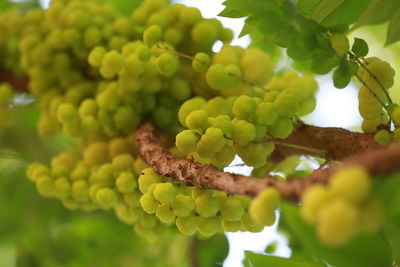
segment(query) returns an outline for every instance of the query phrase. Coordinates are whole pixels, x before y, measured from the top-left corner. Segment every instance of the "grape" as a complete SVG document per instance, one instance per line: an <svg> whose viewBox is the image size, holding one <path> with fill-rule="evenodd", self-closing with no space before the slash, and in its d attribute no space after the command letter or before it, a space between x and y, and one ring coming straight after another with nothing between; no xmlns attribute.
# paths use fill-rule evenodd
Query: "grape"
<svg viewBox="0 0 400 267"><path fill-rule="evenodd" d="M235 148L238 154L246 164L246 165L255 167L257 168L262 166L265 165L267 160L267 156L273 151L275 147L273 143L259 144L258 144L251 143L244 146L235 146Z"/></svg>
<svg viewBox="0 0 400 267"><path fill-rule="evenodd" d="M244 209L242 204L239 200L232 198L228 198L222 203L221 208L221 214L223 219L227 221L240 221L241 218L244 214Z"/></svg>
<svg viewBox="0 0 400 267"><path fill-rule="evenodd" d="M141 205L140 203L140 199L142 195L138 192L137 191L133 191L133 192L125 194L124 195L124 200L127 205L132 208L137 207Z"/></svg>
<svg viewBox="0 0 400 267"><path fill-rule="evenodd" d="M188 215L190 216L182 217L178 217L176 220L176 226L178 227L179 231L186 235L192 235L196 233L198 226L198 221L197 217L193 215Z"/></svg>
<svg viewBox="0 0 400 267"><path fill-rule="evenodd" d="M196 152L202 157L206 158L210 158L213 154L215 152L217 152L222 149L222 148L225 144L225 139L223 135L223 131L219 128L211 127L209 127L206 131L201 137L200 141L197 143L196 148Z"/></svg>
<svg viewBox="0 0 400 267"><path fill-rule="evenodd" d="M137 182L133 173L127 172L124 172L120 173L116 180L116 186L119 192L124 193L129 193L133 191L137 186Z"/></svg>
<svg viewBox="0 0 400 267"><path fill-rule="evenodd" d="M231 147L227 145L225 145L221 150L215 153L213 161L212 160L213 165L217 166L217 167L222 169L223 167L227 166L234 160L235 154L236 154L234 149Z"/></svg>
<svg viewBox="0 0 400 267"><path fill-rule="evenodd" d="M69 197L71 193L71 185L67 178L63 177L59 177L61 178L57 178L54 182L54 188L55 194L58 198L63 199L65 199Z"/></svg>
<svg viewBox="0 0 400 267"><path fill-rule="evenodd" d="M128 207L125 204L121 203L117 203L114 208L115 213L118 219L123 222L127 224L131 224L136 222L138 220L138 216Z"/></svg>
<svg viewBox="0 0 400 267"><path fill-rule="evenodd" d="M155 173L153 169L149 168L143 169L138 179L139 187L139 188L142 193L146 193L147 192L149 187L153 184L158 183L161 181L161 177L157 174Z"/></svg>
<svg viewBox="0 0 400 267"><path fill-rule="evenodd" d="M160 203L165 204L169 204L173 202L175 198L176 192L176 190L173 184L168 182L164 183L160 183L155 186L154 192L154 196Z"/></svg>
<svg viewBox="0 0 400 267"><path fill-rule="evenodd" d="M247 49L244 54L240 61L240 66L243 71L243 78L256 84L264 84L269 81L272 75L272 64L269 55L265 53L260 49L255 47L250 47L252 48Z"/></svg>
<svg viewBox="0 0 400 267"><path fill-rule="evenodd" d="M88 167L84 164L80 163L82 164L77 164L77 165L73 170L70 177L73 181L82 180L86 180L88 177L90 173L90 171Z"/></svg>
<svg viewBox="0 0 400 267"><path fill-rule="evenodd" d="M181 132L176 136L176 147L182 152L186 154L188 154L196 150L196 145L199 138L193 130L185 130Z"/></svg>
<svg viewBox="0 0 400 267"><path fill-rule="evenodd" d="M349 42L347 38L344 34L337 33L333 33L330 37L330 40L332 48L334 49L339 56L341 56L348 52L350 48Z"/></svg>
<svg viewBox="0 0 400 267"><path fill-rule="evenodd" d="M182 217L186 217L187 216L193 211L195 207L195 203L192 197L181 194L177 194L174 200L171 204L171 206L176 216Z"/></svg>
<svg viewBox="0 0 400 267"><path fill-rule="evenodd" d="M112 78L120 71L124 64L124 60L121 54L115 50L111 50L105 54L101 64L100 71L101 75L105 78L109 79Z"/></svg>
<svg viewBox="0 0 400 267"><path fill-rule="evenodd" d="M67 123L77 119L78 112L75 106L69 103L64 103L60 105L57 110L57 118L60 122L65 123Z"/></svg>
<svg viewBox="0 0 400 267"><path fill-rule="evenodd" d="M111 189L107 188L101 188L97 190L96 195L96 199L100 206L104 209L108 209L112 207L116 204L117 198L116 192Z"/></svg>
<svg viewBox="0 0 400 267"><path fill-rule="evenodd" d="M369 194L371 189L371 185L367 171L363 167L353 166L339 171L331 177L330 188L332 191L340 194L354 202L360 202L367 198Z"/></svg>
<svg viewBox="0 0 400 267"><path fill-rule="evenodd" d="M173 75L177 71L178 67L178 59L173 55L169 53L163 53L162 55L158 57L156 63L158 71L163 75L169 77Z"/></svg>
<svg viewBox="0 0 400 267"><path fill-rule="evenodd" d="M178 112L178 118L180 123L184 126L186 126L185 119L186 121L186 118L192 111L200 109L206 103L204 99L199 97L195 97L184 102L181 106Z"/></svg>
<svg viewBox="0 0 400 267"><path fill-rule="evenodd" d="M234 142L239 145L242 146L246 145L251 142L256 138L256 130L255 126L251 123L245 120L235 120L237 121L233 121L233 126L232 137Z"/></svg>
<svg viewBox="0 0 400 267"><path fill-rule="evenodd" d="M89 200L89 187L88 183L84 180L78 180L72 183L71 193L74 200L78 202L85 202Z"/></svg>
<svg viewBox="0 0 400 267"><path fill-rule="evenodd" d="M275 223L276 218L274 210L280 199L279 193L273 188L267 188L258 195L251 203L249 208L249 212L251 216L255 221L258 224L262 226L270 226Z"/></svg>
<svg viewBox="0 0 400 267"><path fill-rule="evenodd" d="M234 116L244 120L248 118L250 115L254 113L257 107L255 102L254 99L248 96L244 95L243 95L236 99L236 100L233 105L232 109L232 113Z"/></svg>
<svg viewBox="0 0 400 267"><path fill-rule="evenodd" d="M150 214L154 214L157 210L158 204L155 198L149 193L145 193L140 199L140 202L141 206L146 213Z"/></svg>
<svg viewBox="0 0 400 267"><path fill-rule="evenodd" d="M170 206L171 205L166 204L162 204L158 206L156 213L156 215L159 219L159 220L163 222L163 223L170 224L174 222L176 217L173 211Z"/></svg>
<svg viewBox="0 0 400 267"><path fill-rule="evenodd" d="M229 81L229 76L228 72L222 64L212 64L208 69L206 73L206 78L208 85L212 88L216 90L220 90L225 88L228 85Z"/></svg>
<svg viewBox="0 0 400 267"><path fill-rule="evenodd" d="M220 207L219 206L219 200L214 197L213 196L211 192L205 192L195 199L196 207L196 212L202 216L205 217L210 217L215 215L218 211Z"/></svg>
<svg viewBox="0 0 400 267"><path fill-rule="evenodd" d="M288 137L291 133L293 129L293 125L291 121L291 120L283 118L279 118L272 124L268 130L271 135L276 138L281 138L283 139Z"/></svg>
<svg viewBox="0 0 400 267"><path fill-rule="evenodd" d="M191 94L191 90L188 84L185 80L181 79L177 78L179 79L174 79L171 84L171 93L173 97L180 101L181 101L185 100L189 98Z"/></svg>
<svg viewBox="0 0 400 267"><path fill-rule="evenodd" d="M286 92L286 90L279 94L274 101L274 105L278 114L282 117L288 118L291 117L296 114L296 113L298 109L298 101L297 103L296 98L293 94Z"/></svg>
<svg viewBox="0 0 400 267"><path fill-rule="evenodd" d="M241 221L228 221L223 219L222 222L222 226L224 231L227 232L236 232L240 230L241 225Z"/></svg>
<svg viewBox="0 0 400 267"><path fill-rule="evenodd" d="M390 142L391 138L391 137L390 133L386 130L380 130L375 134L374 138L377 143L381 145L386 145Z"/></svg>
<svg viewBox="0 0 400 267"><path fill-rule="evenodd" d="M213 44L216 40L218 36L218 32L215 26L213 25L208 21L204 20L199 22L192 28L191 33L191 37L195 43L197 43L201 44L205 46L209 46Z"/></svg>
<svg viewBox="0 0 400 267"><path fill-rule="evenodd" d="M121 154L113 158L112 163L112 165L115 170L122 171L127 170L131 170L133 166L133 161L134 161L133 157L129 154L127 153L123 153L125 154Z"/></svg>
<svg viewBox="0 0 400 267"><path fill-rule="evenodd" d="M199 216L198 219L198 232L203 235L207 237L214 235L217 232L218 228L218 222L219 224L217 217L213 217L207 218Z"/></svg>
<svg viewBox="0 0 400 267"><path fill-rule="evenodd" d="M221 97L215 97L209 100L208 100L202 108L207 112L209 116L213 117L217 117L220 115L230 115L231 110L231 106L229 102L225 99Z"/></svg>
<svg viewBox="0 0 400 267"><path fill-rule="evenodd" d="M301 200L302 204L300 211L303 218L307 221L311 223L316 223L320 212L325 202L329 199L331 195L328 191L326 187L321 185L313 185L308 188L302 196Z"/></svg>
<svg viewBox="0 0 400 267"><path fill-rule="evenodd" d="M326 245L331 246L339 246L345 244L355 233L357 229L359 213L354 205L342 198L338 198L331 201L325 204L319 215L318 220L317 232L319 240Z"/></svg>
<svg viewBox="0 0 400 267"><path fill-rule="evenodd" d="M207 54L202 52L198 52L194 57L192 61L192 67L196 72L201 74L206 73L210 63L210 56Z"/></svg>
<svg viewBox="0 0 400 267"><path fill-rule="evenodd" d="M201 20L202 17L200 12L197 8L189 7L184 7L179 14L179 18L182 23L190 26L196 23Z"/></svg>
<svg viewBox="0 0 400 267"><path fill-rule="evenodd" d="M231 133L233 129L233 125L231 120L229 116L225 115L218 115L217 117L213 119L212 124L211 122L212 127L219 128L222 130L224 135Z"/></svg>
<svg viewBox="0 0 400 267"><path fill-rule="evenodd" d="M186 118L185 122L188 128L193 129L204 129L206 126L208 119L208 114L203 110L195 110L188 114L188 115Z"/></svg>
<svg viewBox="0 0 400 267"><path fill-rule="evenodd" d="M83 34L84 44L87 48L91 48L94 47L100 43L102 38L101 33L99 29L95 27L90 27L86 29L85 30ZM89 62L93 67L95 65L93 65Z"/></svg>
<svg viewBox="0 0 400 267"><path fill-rule="evenodd" d="M162 29L157 25L152 25L144 31L143 36L143 43L149 46L153 45L155 43L160 40L162 33Z"/></svg>
<svg viewBox="0 0 400 267"><path fill-rule="evenodd" d="M262 102L257 106L256 115L256 119L258 124L266 125L268 126L272 124L277 120L278 116L278 114L276 110L275 105L270 102Z"/></svg>
<svg viewBox="0 0 400 267"><path fill-rule="evenodd" d="M231 90L235 90L239 88L242 84L241 77L242 79L242 72L239 66L235 64L230 64L226 66L225 67L225 68L228 73L228 81L225 89Z"/></svg>
<svg viewBox="0 0 400 267"><path fill-rule="evenodd" d="M45 175L38 177L36 180L36 186L39 193L40 194L44 197L49 197L53 196L54 192L54 187L53 182L50 176L46 176Z"/></svg>
<svg viewBox="0 0 400 267"><path fill-rule="evenodd" d="M143 62L148 62L150 59L152 55L150 50L148 46L146 45L138 45L135 51L137 58Z"/></svg>

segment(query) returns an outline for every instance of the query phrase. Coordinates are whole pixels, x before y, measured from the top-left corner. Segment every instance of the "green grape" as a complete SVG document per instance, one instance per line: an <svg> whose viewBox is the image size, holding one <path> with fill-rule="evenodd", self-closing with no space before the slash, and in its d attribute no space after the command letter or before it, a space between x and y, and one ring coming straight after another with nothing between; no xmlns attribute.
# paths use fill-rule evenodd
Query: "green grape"
<svg viewBox="0 0 400 267"><path fill-rule="evenodd" d="M170 89L173 97L178 100L181 101L188 99L191 95L191 89L186 81L182 79L177 78L172 80Z"/></svg>
<svg viewBox="0 0 400 267"><path fill-rule="evenodd" d="M74 181L81 180L85 180L89 177L90 173L90 171L88 167L83 163L78 163L75 167L71 173L70 178Z"/></svg>
<svg viewBox="0 0 400 267"><path fill-rule="evenodd" d="M72 104L68 103L62 103L64 104L60 104L57 110L57 119L62 123L67 123L76 120L78 116L77 108Z"/></svg>
<svg viewBox="0 0 400 267"><path fill-rule="evenodd" d="M63 177L59 177L61 178L57 178L54 182L54 190L56 197L60 199L64 199L68 198L71 194L71 185L67 178Z"/></svg>
<svg viewBox="0 0 400 267"><path fill-rule="evenodd" d="M12 99L13 95L13 90L11 86L9 84L5 83L0 83L0 105L6 105L10 103Z"/></svg>
<svg viewBox="0 0 400 267"><path fill-rule="evenodd" d="M168 204L162 204L158 206L156 213L156 215L159 219L159 220L163 222L163 223L170 224L174 222L176 217L173 210L172 210L170 205Z"/></svg>
<svg viewBox="0 0 400 267"><path fill-rule="evenodd" d="M117 200L117 196L115 192L111 189L107 188L101 188L97 190L96 195L96 199L100 206L101 207L104 209L108 209L112 207L116 204Z"/></svg>
<svg viewBox="0 0 400 267"><path fill-rule="evenodd" d="M146 45L150 46L159 41L162 35L162 29L157 25L152 25L144 31L143 36L143 41Z"/></svg>
<svg viewBox="0 0 400 267"><path fill-rule="evenodd" d="M273 143L267 143L263 144L259 143L258 144L252 143L250 143L244 146L235 146L235 150L236 150L238 154L246 164L246 165L255 167L257 168L262 166L266 164L268 155L273 152L273 151L275 147Z"/></svg>
<svg viewBox="0 0 400 267"><path fill-rule="evenodd" d="M225 144L225 139L223 135L223 131L219 128L211 127L206 130L206 131L201 137L196 146L196 151L199 155L200 156L204 158L211 158L215 152L217 152L221 150Z"/></svg>
<svg viewBox="0 0 400 267"><path fill-rule="evenodd" d="M177 58L173 54L169 53L164 53L158 57L156 61L156 65L159 72L161 74L165 76L169 77L175 74L178 68L179 62Z"/></svg>
<svg viewBox="0 0 400 267"><path fill-rule="evenodd" d="M196 145L199 139L198 135L192 130L185 130L181 132L176 136L176 141L175 143L177 148L183 153L188 154L196 150Z"/></svg>
<svg viewBox="0 0 400 267"><path fill-rule="evenodd" d="M137 46L135 51L137 58L143 62L148 62L152 56L150 48L146 45L143 45L141 44Z"/></svg>
<svg viewBox="0 0 400 267"><path fill-rule="evenodd" d="M206 73L206 80L209 86L214 89L217 90L225 89L229 82L229 76L228 72L225 67L221 64L212 64L208 69Z"/></svg>
<svg viewBox="0 0 400 267"><path fill-rule="evenodd" d="M331 201L325 204L321 210L318 218L317 233L319 239L323 244L334 247L343 245L353 237L358 228L358 219L359 215L358 211L355 206L351 203L341 198L331 200Z"/></svg>
<svg viewBox="0 0 400 267"><path fill-rule="evenodd" d="M218 36L218 32L216 27L213 24L206 20L204 20L195 24L195 25L191 30L191 37L195 43L201 44L205 46L211 46L216 40Z"/></svg>
<svg viewBox="0 0 400 267"><path fill-rule="evenodd" d="M245 212L244 209L242 202L236 199L232 198L228 198L222 203L221 208L221 214L223 219L227 221L240 221Z"/></svg>
<svg viewBox="0 0 400 267"><path fill-rule="evenodd" d="M171 204L171 206L176 216L182 217L186 217L187 216L193 211L195 207L195 203L192 197L181 194L177 194L174 200Z"/></svg>
<svg viewBox="0 0 400 267"><path fill-rule="evenodd" d="M296 115L299 116L304 116L309 114L314 111L314 110L316 106L316 101L315 97L311 97L311 98L305 100L304 102L300 103L300 105L297 111Z"/></svg>
<svg viewBox="0 0 400 267"><path fill-rule="evenodd" d="M255 112L257 107L254 99L248 96L244 95L243 95L236 99L234 103L232 108L232 112L233 116L237 117L244 120L248 118L249 116Z"/></svg>
<svg viewBox="0 0 400 267"><path fill-rule="evenodd" d="M273 73L271 60L268 54L264 53L261 49L254 47L249 47L244 53L241 59L239 65L243 72L243 78L248 81L252 82L256 84L264 84L268 82L271 78Z"/></svg>
<svg viewBox="0 0 400 267"><path fill-rule="evenodd" d="M71 194L74 200L78 202L87 202L89 199L89 186L86 180L77 180L72 183Z"/></svg>
<svg viewBox="0 0 400 267"><path fill-rule="evenodd" d="M132 208L138 207L142 204L140 204L140 199L142 195L137 191L132 191L134 192L124 194L124 201L128 206Z"/></svg>
<svg viewBox="0 0 400 267"><path fill-rule="evenodd" d="M210 117L217 117L220 115L230 115L231 111L231 106L229 102L224 98L223 98L219 96L208 100L202 108L207 112Z"/></svg>
<svg viewBox="0 0 400 267"><path fill-rule="evenodd" d="M340 194L347 198L353 202L360 202L364 200L369 196L371 189L371 184L370 179L368 173L364 168L357 166L352 166L339 171L332 176L331 181L329 187L332 191Z"/></svg>
<svg viewBox="0 0 400 267"><path fill-rule="evenodd" d="M205 192L195 199L196 207L196 212L200 215L207 218L213 216L219 211L220 205L220 204L217 198L215 198L211 192Z"/></svg>
<svg viewBox="0 0 400 267"><path fill-rule="evenodd" d="M208 114L203 110L195 110L188 114L185 121L186 124L189 129L205 129L208 119Z"/></svg>
<svg viewBox="0 0 400 267"><path fill-rule="evenodd" d="M92 116L86 116L81 118L81 126L83 131L87 133L92 133L97 132L100 127L99 122Z"/></svg>
<svg viewBox="0 0 400 267"><path fill-rule="evenodd" d="M186 118L192 111L197 110L202 108L202 107L206 102L203 98L197 97L195 97L184 102L179 109L178 114L178 118L180 123L184 126L186 126L185 119L186 121Z"/></svg>
<svg viewBox="0 0 400 267"><path fill-rule="evenodd" d="M266 189L259 194L250 204L249 213L256 223L262 226L270 226L275 223L276 218L274 210L280 200L280 196L277 190L271 187Z"/></svg>
<svg viewBox="0 0 400 267"><path fill-rule="evenodd" d="M241 77L242 79L242 72L239 66L235 64L230 64L226 66L225 67L225 68L228 73L228 81L225 89L231 90L235 90L239 88L242 84Z"/></svg>
<svg viewBox="0 0 400 267"><path fill-rule="evenodd" d="M121 154L113 158L112 163L113 168L116 170L120 171L131 170L133 166L133 161L134 161L133 157L129 154L127 153L123 153L125 154Z"/></svg>
<svg viewBox="0 0 400 267"><path fill-rule="evenodd" d="M210 64L210 56L207 54L203 52L198 52L200 53L196 53L192 61L192 67L197 73L201 74L206 73Z"/></svg>
<svg viewBox="0 0 400 267"><path fill-rule="evenodd" d="M274 123L278 118L278 114L275 105L270 102L262 102L257 106L256 115L256 119L258 124L266 125L268 126Z"/></svg>
<svg viewBox="0 0 400 267"><path fill-rule="evenodd" d="M231 133L233 129L233 125L231 120L229 116L225 115L218 115L217 117L212 120L211 126L217 128L219 128L223 131L224 135Z"/></svg>
<svg viewBox="0 0 400 267"><path fill-rule="evenodd" d="M122 203L117 203L114 208L114 211L118 219L123 222L127 224L131 224L135 223L138 219L138 217L129 207Z"/></svg>
<svg viewBox="0 0 400 267"><path fill-rule="evenodd" d="M374 138L377 143L381 145L386 145L391 141L391 137L390 133L386 130L380 130L375 134Z"/></svg>
<svg viewBox="0 0 400 267"><path fill-rule="evenodd" d="M184 24L190 26L196 23L202 19L202 16L200 12L197 8L189 7L184 6L181 10L179 14L179 20Z"/></svg>
<svg viewBox="0 0 400 267"><path fill-rule="evenodd" d="M116 186L119 192L124 193L129 193L133 191L137 186L137 182L133 173L127 172L123 172L119 174L116 180Z"/></svg>
<svg viewBox="0 0 400 267"><path fill-rule="evenodd" d="M326 201L330 199L331 195L328 191L326 187L322 185L313 185L308 188L302 196L301 200L302 204L300 211L301 215L305 221L312 223L317 223L318 217L320 212L323 208Z"/></svg>
<svg viewBox="0 0 400 267"><path fill-rule="evenodd" d="M190 216L182 217L178 217L175 222L177 227L179 230L181 232L186 235L191 235L195 234L198 228L198 219L197 217L193 215L188 215Z"/></svg>
<svg viewBox="0 0 400 267"><path fill-rule="evenodd" d="M124 64L124 59L120 53L115 50L111 50L105 54L101 64L100 71L101 75L105 78L110 79L112 78L120 71Z"/></svg>
<svg viewBox="0 0 400 267"><path fill-rule="evenodd" d="M240 230L241 226L241 221L228 221L223 219L222 222L222 227L225 232L236 232Z"/></svg>
<svg viewBox="0 0 400 267"><path fill-rule="evenodd" d="M153 214L157 211L158 203L154 197L149 193L144 193L140 199L140 202L141 206L145 212L149 214Z"/></svg>
<svg viewBox="0 0 400 267"><path fill-rule="evenodd" d="M163 39L168 43L174 46L176 46L180 44L183 38L183 36L180 30L173 27L169 27L171 28L167 28L164 32Z"/></svg>
<svg viewBox="0 0 400 267"><path fill-rule="evenodd" d="M38 177L35 182L36 182L36 186L38 191L41 196L46 197L52 197L54 194L54 184L50 176L44 175L39 177Z"/></svg>
<svg viewBox="0 0 400 267"><path fill-rule="evenodd" d="M207 218L199 216L198 219L198 232L203 235L207 237L211 236L217 233L219 224L218 218L216 216L214 217Z"/></svg>
<svg viewBox="0 0 400 267"><path fill-rule="evenodd" d="M293 124L291 120L289 119L283 118L279 118L272 124L268 130L271 135L276 138L281 138L283 139L288 137L291 133L293 129Z"/></svg>
<svg viewBox="0 0 400 267"><path fill-rule="evenodd" d="M334 49L339 56L341 56L348 52L350 48L349 42L347 38L344 34L337 33L333 33L330 37L330 40L332 48Z"/></svg>
<svg viewBox="0 0 400 267"><path fill-rule="evenodd" d="M161 182L161 178L158 174L154 172L154 170L150 168L147 168L142 170L140 175L138 179L139 187L139 188L142 193L146 193L150 185Z"/></svg>
<svg viewBox="0 0 400 267"><path fill-rule="evenodd" d="M212 162L214 166L216 166L221 169L224 167L228 166L233 160L235 156L235 150L231 147L227 145L225 145L221 150L215 153L214 158Z"/></svg>
<svg viewBox="0 0 400 267"><path fill-rule="evenodd" d="M154 196L160 203L165 204L169 204L173 202L175 198L176 193L176 189L172 183L168 182L164 183L160 183L155 186L154 192Z"/></svg>
<svg viewBox="0 0 400 267"><path fill-rule="evenodd" d="M380 125L382 123L381 118L377 118L379 119L370 120L364 119L362 122L361 129L366 133L371 133L376 131L379 124Z"/></svg>
<svg viewBox="0 0 400 267"><path fill-rule="evenodd" d="M372 58L369 58L365 59L367 63L369 63L367 66L368 70L376 77L386 90L392 87L394 83L394 76L395 72L393 68L391 68L390 64L385 61L380 60L379 58L375 58L375 60L369 60ZM382 90L380 87L377 83L375 79L369 79L368 85L369 84L371 88L380 88L377 90ZM369 77L369 72L368 75Z"/></svg>
<svg viewBox="0 0 400 267"><path fill-rule="evenodd" d="M98 28L94 27L90 27L84 30L83 37L84 44L87 48L91 48L94 47L100 43L102 38L101 33L101 32ZM89 63L93 66L90 62Z"/></svg>
<svg viewBox="0 0 400 267"><path fill-rule="evenodd" d="M239 145L242 146L246 145L253 141L256 137L256 127L251 123L245 120L237 120L232 122L233 126L232 137L234 142Z"/></svg>

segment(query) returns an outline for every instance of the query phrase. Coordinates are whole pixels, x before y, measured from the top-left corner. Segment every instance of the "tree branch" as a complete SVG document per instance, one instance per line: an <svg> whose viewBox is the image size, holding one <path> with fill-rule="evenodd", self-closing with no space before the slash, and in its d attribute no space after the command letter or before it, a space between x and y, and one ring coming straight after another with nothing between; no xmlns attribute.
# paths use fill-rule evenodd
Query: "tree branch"
<svg viewBox="0 0 400 267"><path fill-rule="evenodd" d="M28 83L29 79L27 76L23 75L17 75L10 71L3 69L0 68L0 82L6 82L10 84L13 88L15 90L19 92L28 92Z"/></svg>
<svg viewBox="0 0 400 267"><path fill-rule="evenodd" d="M306 178L291 178L286 181L281 181L271 176L261 179L220 171L211 165L205 164L200 164L187 159L180 159L172 155L164 148L155 128L149 123L145 123L138 128L136 132L136 143L140 156L158 173L173 180L180 181L188 185L193 185L202 188L206 188L222 190L229 194L239 194L254 197L267 187L272 186L278 190L283 198L297 201L301 196L303 191L310 185L314 183L327 183L332 174L341 168L353 164L362 165L373 174L382 173L387 173L400 170L400 145L396 145L391 147L385 147L369 150L346 159L343 164L337 164L327 168L314 171L313 174Z"/></svg>

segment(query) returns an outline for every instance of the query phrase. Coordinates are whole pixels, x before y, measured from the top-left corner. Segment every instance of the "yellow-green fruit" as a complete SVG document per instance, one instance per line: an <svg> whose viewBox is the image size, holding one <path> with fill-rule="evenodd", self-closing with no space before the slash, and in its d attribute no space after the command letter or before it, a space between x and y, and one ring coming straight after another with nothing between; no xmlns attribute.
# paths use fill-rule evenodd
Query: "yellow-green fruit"
<svg viewBox="0 0 400 267"><path fill-rule="evenodd" d="M330 37L330 40L332 47L336 52L339 56L341 56L348 52L350 48L349 42L347 38L344 34L337 33L333 33Z"/></svg>
<svg viewBox="0 0 400 267"><path fill-rule="evenodd" d="M322 185L313 185L306 190L301 199L302 205L300 209L301 215L303 219L311 223L316 223L320 212L323 207L324 203L329 199L331 195L328 191L326 187Z"/></svg>
<svg viewBox="0 0 400 267"><path fill-rule="evenodd" d="M251 216L258 225L265 226L270 226L275 223L276 218L275 213L275 209L280 200L280 196L278 191L273 188L268 188L260 193L251 203L249 208L249 212Z"/></svg>
<svg viewBox="0 0 400 267"><path fill-rule="evenodd" d="M360 202L366 199L370 193L371 188L371 184L369 175L367 171L363 168L358 166L352 166L341 170L332 176L329 188L334 192L342 195L346 198L353 202Z"/></svg>

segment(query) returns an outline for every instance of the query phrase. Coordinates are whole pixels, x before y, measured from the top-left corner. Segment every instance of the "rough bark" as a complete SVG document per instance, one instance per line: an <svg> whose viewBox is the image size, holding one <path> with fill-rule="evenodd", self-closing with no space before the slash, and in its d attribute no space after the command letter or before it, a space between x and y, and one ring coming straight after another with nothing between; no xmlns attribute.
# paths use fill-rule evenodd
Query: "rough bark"
<svg viewBox="0 0 400 267"><path fill-rule="evenodd" d="M21 92L28 92L28 82L29 80L27 76L21 75L17 75L10 71L6 70L0 68L0 82L6 82L10 84L14 89L15 90Z"/></svg>
<svg viewBox="0 0 400 267"><path fill-rule="evenodd" d="M334 172L346 166L354 164L361 165L373 174L382 173L387 173L400 170L400 144L390 147L374 148L345 159L342 164L335 164L327 168L315 170L313 174L306 178L291 178L286 181L281 181L271 176L261 179L220 171L216 168L207 164L200 164L188 159L181 159L176 157L170 153L164 148L155 128L149 123L145 123L139 127L136 133L136 142L140 156L158 173L173 180L180 181L188 185L194 185L201 188L208 188L222 190L229 194L239 194L254 197L264 189L269 186L275 187L285 199L294 200L299 200L303 192L308 186L314 183L327 183Z"/></svg>

